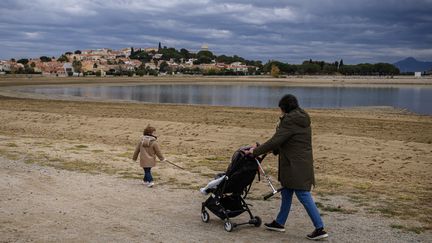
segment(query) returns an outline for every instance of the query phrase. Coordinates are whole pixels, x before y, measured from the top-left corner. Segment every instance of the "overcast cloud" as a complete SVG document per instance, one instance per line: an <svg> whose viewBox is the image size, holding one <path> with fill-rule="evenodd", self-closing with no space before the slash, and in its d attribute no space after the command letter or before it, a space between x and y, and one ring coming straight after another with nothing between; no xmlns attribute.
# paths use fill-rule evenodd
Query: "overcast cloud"
<svg viewBox="0 0 432 243"><path fill-rule="evenodd" d="M374 62L394 62L406 57L412 56L421 60L432 60L432 0L337 0L245 1L241 0L221 1L199 0L87 0L0 0L0 59L31 57L38 57L42 55L57 56L65 52L80 49L106 48L118 49L126 47L156 47L159 42L168 47L185 48L191 51L198 51L201 45L206 43L215 54L239 55L248 59L258 59L266 62L269 58L291 63L299 63L307 59L333 61L343 58L345 63Z"/></svg>

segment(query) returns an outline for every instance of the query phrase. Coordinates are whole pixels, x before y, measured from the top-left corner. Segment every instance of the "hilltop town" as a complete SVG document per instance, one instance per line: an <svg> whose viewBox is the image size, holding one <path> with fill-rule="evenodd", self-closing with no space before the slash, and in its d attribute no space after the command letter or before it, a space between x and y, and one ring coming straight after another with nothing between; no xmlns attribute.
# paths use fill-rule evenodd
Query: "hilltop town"
<svg viewBox="0 0 432 243"><path fill-rule="evenodd" d="M117 50L106 48L90 50L77 50L73 52L66 52L58 57L42 56L38 58L25 58L0 61L0 74L35 74L45 76L55 76L59 77L74 76L112 76L177 75L181 74L196 75L254 75L269 74L276 78L282 75L374 75L383 76L400 74L399 69L390 63L363 63L352 65L344 64L342 58L340 61L328 62L309 59L300 64L291 64L280 62L276 60L270 60L264 64L258 60L248 60L238 56L214 55L204 43L198 52L191 52L183 48L179 50L171 47L162 47L160 42L158 47L144 48L138 48L130 47Z"/></svg>
<svg viewBox="0 0 432 243"><path fill-rule="evenodd" d="M90 75L101 76L113 75L116 76L125 75L132 76L176 74L219 74L238 75L257 74L262 65L260 61L249 61L237 56L230 57L224 55L217 57L209 50L207 45L203 45L200 51L196 53L190 52L184 48L179 51L173 48L161 47L160 42L158 48L135 48L131 47L118 50L114 50L106 48L91 50L77 50L73 52L67 52L58 57L41 56L40 58L21 59L17 60L13 59L5 61L0 61L0 71L4 74L40 74L44 76L57 76L61 77L70 76L86 76Z"/></svg>

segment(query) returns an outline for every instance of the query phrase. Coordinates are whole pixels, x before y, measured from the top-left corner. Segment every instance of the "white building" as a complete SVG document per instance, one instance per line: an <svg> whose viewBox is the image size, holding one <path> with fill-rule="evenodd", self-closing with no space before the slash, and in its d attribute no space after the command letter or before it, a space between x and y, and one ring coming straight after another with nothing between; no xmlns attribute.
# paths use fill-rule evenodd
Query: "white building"
<svg viewBox="0 0 432 243"><path fill-rule="evenodd" d="M63 68L64 68L64 72L65 72L67 76L70 72L74 73L74 69L72 63L64 63Z"/></svg>
<svg viewBox="0 0 432 243"><path fill-rule="evenodd" d="M234 62L230 64L227 69L234 70L232 71L239 72L247 72L248 70L248 66L243 64L240 62Z"/></svg>
<svg viewBox="0 0 432 243"><path fill-rule="evenodd" d="M10 64L5 61L0 61L0 72L4 72L11 71L11 67Z"/></svg>

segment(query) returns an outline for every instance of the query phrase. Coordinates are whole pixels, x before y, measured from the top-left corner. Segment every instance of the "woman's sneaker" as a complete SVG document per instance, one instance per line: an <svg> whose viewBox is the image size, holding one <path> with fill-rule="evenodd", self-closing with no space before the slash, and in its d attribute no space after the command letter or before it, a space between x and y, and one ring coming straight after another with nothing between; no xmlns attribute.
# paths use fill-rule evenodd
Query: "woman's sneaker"
<svg viewBox="0 0 432 243"><path fill-rule="evenodd" d="M323 228L318 228L320 229L315 229L312 233L307 235L307 239L314 240L318 240L323 239L328 237L328 235L326 231L325 232Z"/></svg>
<svg viewBox="0 0 432 243"><path fill-rule="evenodd" d="M149 188L154 186L154 182L150 182L147 184L147 188L148 186Z"/></svg>
<svg viewBox="0 0 432 243"><path fill-rule="evenodd" d="M274 222L268 223L263 224L265 225L266 229L276 231L283 232L285 231L284 226L281 225L274 220L272 221Z"/></svg>

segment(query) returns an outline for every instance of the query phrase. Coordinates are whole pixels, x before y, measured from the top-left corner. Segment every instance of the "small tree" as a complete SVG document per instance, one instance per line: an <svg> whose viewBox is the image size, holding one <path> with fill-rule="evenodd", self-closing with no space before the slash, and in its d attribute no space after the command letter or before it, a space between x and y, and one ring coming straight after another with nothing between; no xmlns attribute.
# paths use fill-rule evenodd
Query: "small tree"
<svg viewBox="0 0 432 243"><path fill-rule="evenodd" d="M25 65L30 61L28 59L24 58L23 59L19 59L17 62L17 63L21 63L21 64Z"/></svg>
<svg viewBox="0 0 432 243"><path fill-rule="evenodd" d="M69 60L65 55L61 55L57 60L59 62L69 62Z"/></svg>
<svg viewBox="0 0 432 243"><path fill-rule="evenodd" d="M50 62L52 59L49 57L45 56L41 56L40 59L42 62Z"/></svg>
<svg viewBox="0 0 432 243"><path fill-rule="evenodd" d="M167 72L169 68L169 64L168 66L167 61L166 63L165 61L161 63L159 67L159 71L162 72Z"/></svg>
<svg viewBox="0 0 432 243"><path fill-rule="evenodd" d="M72 65L75 71L80 73L82 70L82 65L81 61L73 61Z"/></svg>
<svg viewBox="0 0 432 243"><path fill-rule="evenodd" d="M76 54L81 54L83 53L79 50L77 50L73 53Z"/></svg>
<svg viewBox="0 0 432 243"><path fill-rule="evenodd" d="M271 72L271 76L276 78L279 77L280 71L281 70L277 67L279 66L273 65L272 64Z"/></svg>

